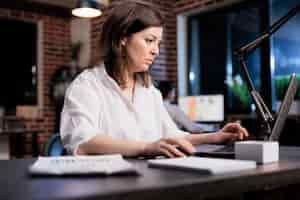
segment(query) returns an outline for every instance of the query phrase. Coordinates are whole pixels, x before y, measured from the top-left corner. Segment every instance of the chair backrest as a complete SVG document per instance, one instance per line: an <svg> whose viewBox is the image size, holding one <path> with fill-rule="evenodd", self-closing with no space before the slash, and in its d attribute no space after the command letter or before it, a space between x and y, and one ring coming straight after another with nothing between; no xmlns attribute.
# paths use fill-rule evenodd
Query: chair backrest
<svg viewBox="0 0 300 200"><path fill-rule="evenodd" d="M48 139L44 145L43 155L46 156L57 156L66 155L66 150L65 150L61 141L60 134L54 134Z"/></svg>

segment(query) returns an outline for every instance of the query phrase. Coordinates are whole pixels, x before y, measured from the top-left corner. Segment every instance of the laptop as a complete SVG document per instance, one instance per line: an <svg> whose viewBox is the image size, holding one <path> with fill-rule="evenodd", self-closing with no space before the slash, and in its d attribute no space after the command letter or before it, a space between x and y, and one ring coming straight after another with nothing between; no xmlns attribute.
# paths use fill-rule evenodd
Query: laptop
<svg viewBox="0 0 300 200"><path fill-rule="evenodd" d="M278 141L280 137L281 132L283 128L288 115L289 110L292 103L295 95L297 91L298 85L297 79L295 74L292 74L290 78L288 88L285 95L284 99L281 105L275 122L273 127L272 128L271 134L268 138L269 141ZM196 147L196 151L195 155L202 156L216 157L229 158L234 158L234 144L226 145L214 145L207 144L203 145L200 145Z"/></svg>

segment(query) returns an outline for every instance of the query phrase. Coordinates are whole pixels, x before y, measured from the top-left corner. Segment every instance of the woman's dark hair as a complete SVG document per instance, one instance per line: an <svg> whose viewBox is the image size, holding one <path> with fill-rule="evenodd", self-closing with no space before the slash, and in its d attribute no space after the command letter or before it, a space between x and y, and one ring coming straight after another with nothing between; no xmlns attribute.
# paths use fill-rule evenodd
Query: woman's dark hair
<svg viewBox="0 0 300 200"><path fill-rule="evenodd" d="M151 4L143 1L131 0L122 0L120 1L111 3L109 7L103 12L103 21L101 29L100 42L100 57L102 62L104 62L107 73L122 87L124 87L126 83L125 77L124 76L126 60L126 53L124 49L121 44L121 40L125 37L128 37L135 33L139 32L147 28L152 26L159 27L163 26L163 18L161 14L158 9ZM150 77L149 72L139 72L138 74L141 78L145 86L148 87L151 81Z"/></svg>
<svg viewBox="0 0 300 200"><path fill-rule="evenodd" d="M157 87L160 91L162 94L163 99L167 98L170 92L175 88L174 84L170 81L159 81L157 85Z"/></svg>

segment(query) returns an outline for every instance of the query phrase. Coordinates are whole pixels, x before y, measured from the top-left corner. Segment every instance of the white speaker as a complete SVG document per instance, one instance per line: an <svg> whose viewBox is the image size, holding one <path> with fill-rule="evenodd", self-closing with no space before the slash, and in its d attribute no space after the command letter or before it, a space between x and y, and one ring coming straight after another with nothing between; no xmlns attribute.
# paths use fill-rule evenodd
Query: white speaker
<svg viewBox="0 0 300 200"><path fill-rule="evenodd" d="M278 142L274 141L243 141L239 142L235 142L235 157L236 159L245 160L253 160L259 163L263 164L273 162L277 162L279 159L279 146Z"/></svg>

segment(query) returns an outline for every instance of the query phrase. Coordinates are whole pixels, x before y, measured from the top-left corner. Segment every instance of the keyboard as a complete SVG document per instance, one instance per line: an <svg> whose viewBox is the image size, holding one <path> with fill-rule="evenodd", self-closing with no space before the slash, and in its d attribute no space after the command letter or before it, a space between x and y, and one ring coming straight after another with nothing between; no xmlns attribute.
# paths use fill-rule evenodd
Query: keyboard
<svg viewBox="0 0 300 200"><path fill-rule="evenodd" d="M214 150L214 152L234 152L234 146L235 145L231 144L229 145L228 145L221 147L218 149Z"/></svg>
<svg viewBox="0 0 300 200"><path fill-rule="evenodd" d="M198 156L210 157L227 158L234 158L235 156L234 146L233 144L227 145L217 145L203 144L205 145L200 145L196 147L196 151L195 155Z"/></svg>
<svg viewBox="0 0 300 200"><path fill-rule="evenodd" d="M233 172L237 171L255 169L256 167L256 162L254 161L245 161L229 159L204 158L202 157L188 156L190 157L172 158L164 159L148 160L148 166L151 167L162 168L177 169L193 171L198 171L199 173L210 174L221 174L229 172Z"/></svg>

